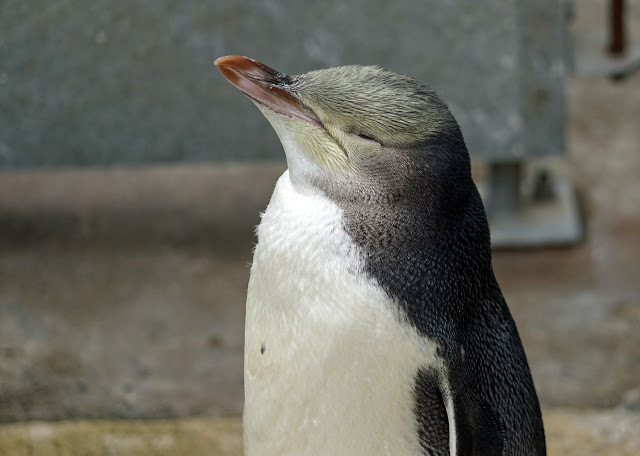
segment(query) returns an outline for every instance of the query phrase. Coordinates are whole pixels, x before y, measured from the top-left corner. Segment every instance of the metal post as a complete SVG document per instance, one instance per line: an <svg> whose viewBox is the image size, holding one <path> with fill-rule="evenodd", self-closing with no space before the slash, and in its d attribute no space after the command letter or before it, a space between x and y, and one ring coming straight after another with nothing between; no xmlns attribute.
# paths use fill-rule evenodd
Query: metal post
<svg viewBox="0 0 640 456"><path fill-rule="evenodd" d="M518 161L513 162L508 162L490 163L489 178L490 182L489 189L489 210L490 214L516 213L521 208L521 201L520 188L522 173L522 163Z"/></svg>
<svg viewBox="0 0 640 456"><path fill-rule="evenodd" d="M620 56L624 54L626 45L625 25L624 21L625 9L625 0L610 0L610 27L609 25L610 34L609 53L613 56Z"/></svg>

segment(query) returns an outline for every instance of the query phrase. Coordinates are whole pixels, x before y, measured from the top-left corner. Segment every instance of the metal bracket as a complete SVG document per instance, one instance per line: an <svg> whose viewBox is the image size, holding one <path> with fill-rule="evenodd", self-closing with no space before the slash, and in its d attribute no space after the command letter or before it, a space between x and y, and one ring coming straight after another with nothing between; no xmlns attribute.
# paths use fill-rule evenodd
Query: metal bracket
<svg viewBox="0 0 640 456"><path fill-rule="evenodd" d="M489 165L488 182L479 183L478 187L486 205L491 232L492 246L496 248L515 247L563 246L575 244L582 239L582 230L579 209L573 188L569 180L558 177L548 168L537 169L527 186L523 180L524 172L523 162L516 161L508 163L494 163Z"/></svg>

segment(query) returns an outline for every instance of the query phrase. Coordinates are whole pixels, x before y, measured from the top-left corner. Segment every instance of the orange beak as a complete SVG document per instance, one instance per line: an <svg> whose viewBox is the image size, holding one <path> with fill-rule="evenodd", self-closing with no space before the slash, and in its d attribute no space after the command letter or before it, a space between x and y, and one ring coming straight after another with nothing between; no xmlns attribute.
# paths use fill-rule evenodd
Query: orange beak
<svg viewBox="0 0 640 456"><path fill-rule="evenodd" d="M255 60L241 56L226 56L216 59L214 63L228 81L250 98L259 103L280 114L299 119L322 128L322 124L312 111L303 104L292 91L293 78L277 71Z"/></svg>

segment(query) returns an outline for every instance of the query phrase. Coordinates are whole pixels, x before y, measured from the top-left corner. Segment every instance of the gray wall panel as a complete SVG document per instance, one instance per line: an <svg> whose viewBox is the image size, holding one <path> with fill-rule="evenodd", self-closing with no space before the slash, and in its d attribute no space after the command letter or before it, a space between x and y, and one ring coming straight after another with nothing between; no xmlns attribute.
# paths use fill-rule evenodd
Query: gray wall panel
<svg viewBox="0 0 640 456"><path fill-rule="evenodd" d="M282 159L276 136L255 108L223 80L212 65L213 58L227 54L243 54L257 59L290 74L348 63L377 64L428 81L447 99L460 122L474 157L506 159L526 152L541 155L562 153L562 46L552 44L560 29L557 0L532 1L500 0L350 1L297 2L292 0L264 1L132 0L117 2L94 0L59 2L36 0L28 2L0 1L0 168L129 164L183 161L269 159ZM528 140L522 133L533 124ZM522 143L534 139L535 148Z"/></svg>

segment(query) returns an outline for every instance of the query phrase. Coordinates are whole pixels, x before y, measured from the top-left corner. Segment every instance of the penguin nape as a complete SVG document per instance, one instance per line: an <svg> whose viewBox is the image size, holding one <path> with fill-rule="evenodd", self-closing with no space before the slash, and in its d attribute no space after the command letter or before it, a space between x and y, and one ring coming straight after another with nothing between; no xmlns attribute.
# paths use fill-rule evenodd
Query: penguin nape
<svg viewBox="0 0 640 456"><path fill-rule="evenodd" d="M544 430L538 401L520 338L492 270L489 229L483 205L471 177L470 160L459 126L440 97L425 83L373 66L344 66L289 77L247 57L227 56L214 61L224 76L254 102L274 128L285 150L288 168L279 179L260 224L249 283L246 312L245 357L244 453L249 456L426 455L546 455Z"/></svg>

